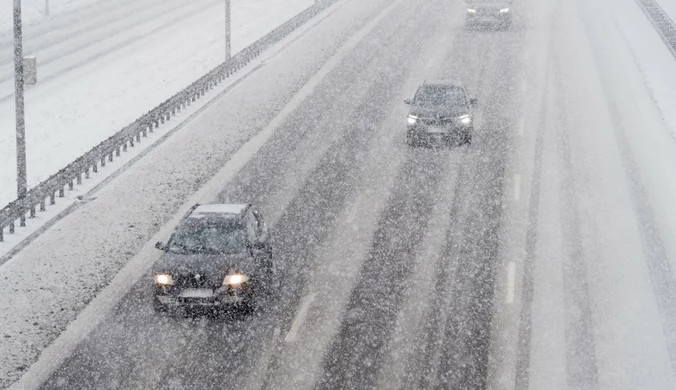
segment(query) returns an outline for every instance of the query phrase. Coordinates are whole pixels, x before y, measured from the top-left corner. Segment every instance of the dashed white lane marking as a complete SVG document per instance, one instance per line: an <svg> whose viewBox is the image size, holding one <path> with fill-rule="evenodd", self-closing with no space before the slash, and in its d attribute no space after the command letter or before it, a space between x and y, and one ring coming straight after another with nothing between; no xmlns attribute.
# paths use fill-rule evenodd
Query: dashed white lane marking
<svg viewBox="0 0 676 390"><path fill-rule="evenodd" d="M506 300L507 304L511 304L514 302L515 276L515 262L510 261L508 265L507 276L507 293Z"/></svg>
<svg viewBox="0 0 676 390"><path fill-rule="evenodd" d="M288 333L285 338L285 342L289 343L295 341L297 336L298 331L307 314L308 310L316 295L316 293L310 293L304 297L302 301L299 309L295 317L291 327Z"/></svg>
<svg viewBox="0 0 676 390"><path fill-rule="evenodd" d="M519 201L520 199L521 185L521 177L519 174L515 174L514 177L514 199L515 201Z"/></svg>

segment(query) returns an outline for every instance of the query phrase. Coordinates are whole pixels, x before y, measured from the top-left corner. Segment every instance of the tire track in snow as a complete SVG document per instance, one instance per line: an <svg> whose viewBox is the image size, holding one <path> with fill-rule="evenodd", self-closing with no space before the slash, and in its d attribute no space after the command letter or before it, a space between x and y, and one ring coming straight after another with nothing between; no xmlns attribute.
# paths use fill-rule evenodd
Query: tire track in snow
<svg viewBox="0 0 676 390"><path fill-rule="evenodd" d="M593 389L598 387L598 376L592 318L584 251L581 236L579 210L576 204L578 191L574 175L573 162L570 147L570 120L564 104L558 104L558 128L557 133L559 157L562 162L562 176L560 181L561 201L560 209L563 239L564 260L563 271L566 353L566 374L568 386L577 389ZM552 83L556 85L555 90L559 96L565 92L562 77L554 72Z"/></svg>

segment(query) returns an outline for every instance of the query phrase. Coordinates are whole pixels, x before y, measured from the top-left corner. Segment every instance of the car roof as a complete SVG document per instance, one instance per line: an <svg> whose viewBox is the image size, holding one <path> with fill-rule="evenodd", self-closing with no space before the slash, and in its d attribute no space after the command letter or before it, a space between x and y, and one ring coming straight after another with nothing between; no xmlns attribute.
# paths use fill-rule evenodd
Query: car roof
<svg viewBox="0 0 676 390"><path fill-rule="evenodd" d="M183 220L182 224L212 224L237 223L241 220L250 206L249 204L208 204L202 205L198 204L193 207Z"/></svg>
<svg viewBox="0 0 676 390"><path fill-rule="evenodd" d="M463 87L459 80L458 79L444 78L442 79L426 79L423 83L422 85L431 85L448 86L452 86L461 88Z"/></svg>
<svg viewBox="0 0 676 390"><path fill-rule="evenodd" d="M250 206L247 204L206 204L204 205L199 205L192 211L191 215L211 213L226 214L239 215Z"/></svg>

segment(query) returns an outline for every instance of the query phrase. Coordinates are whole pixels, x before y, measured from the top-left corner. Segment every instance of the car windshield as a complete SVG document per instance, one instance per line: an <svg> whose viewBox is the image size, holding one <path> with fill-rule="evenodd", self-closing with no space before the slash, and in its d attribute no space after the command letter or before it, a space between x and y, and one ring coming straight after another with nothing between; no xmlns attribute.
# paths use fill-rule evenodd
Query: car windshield
<svg viewBox="0 0 676 390"><path fill-rule="evenodd" d="M425 106L460 106L465 104L465 96L463 90L457 87L437 85L425 85L416 94L414 100L414 105Z"/></svg>
<svg viewBox="0 0 676 390"><path fill-rule="evenodd" d="M236 225L225 226L209 225L205 226L200 225L196 226L184 226L179 228L174 235L168 247L168 252L180 254L202 253L213 254L231 254L240 253L246 250L246 232L242 226Z"/></svg>

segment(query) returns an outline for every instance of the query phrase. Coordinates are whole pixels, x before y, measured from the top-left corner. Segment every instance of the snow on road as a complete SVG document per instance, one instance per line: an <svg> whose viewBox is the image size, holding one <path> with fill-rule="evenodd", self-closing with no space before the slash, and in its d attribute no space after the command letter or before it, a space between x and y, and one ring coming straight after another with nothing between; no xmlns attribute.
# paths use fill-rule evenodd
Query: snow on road
<svg viewBox="0 0 676 390"><path fill-rule="evenodd" d="M223 6L220 2L212 3L200 12L187 17L159 34L144 37L115 51L99 57L72 71L28 89L26 95L26 128L28 185L34 186L97 144L177 92L223 61L224 57L224 17ZM233 28L233 52L237 52L312 4L312 0L260 0L245 2L233 2L232 16ZM14 102L10 100L0 101L0 204L4 205L14 199L15 176ZM11 87L11 82L3 85Z"/></svg>
<svg viewBox="0 0 676 390"><path fill-rule="evenodd" d="M526 121L525 135L542 132L541 173L536 175L527 160L536 148L533 139L523 139L513 170L524 178L523 187L538 198L526 200L538 218L537 228L533 228L532 264L528 263L521 240L505 244L512 255L504 261L515 260L520 268L517 286L533 282L532 294L524 289L517 298L517 310L504 303L496 317L494 354L493 388L513 388L516 383L528 388L676 389L674 325L674 287L676 279L676 214L673 204L676 194L672 171L676 163L676 100L676 62L634 0L580 0L571 2L540 2L531 15L542 15L538 8L548 7L551 19L531 17L527 22L532 40L551 34L552 59L541 67L550 70L543 84L538 84L535 70L526 88L535 92L530 109L541 106L543 122ZM528 211L518 202L506 213L512 236L529 226ZM527 45L533 65L546 54L534 44ZM526 333L528 343L515 342ZM537 177L538 192L532 191ZM520 368L522 376L513 376Z"/></svg>

